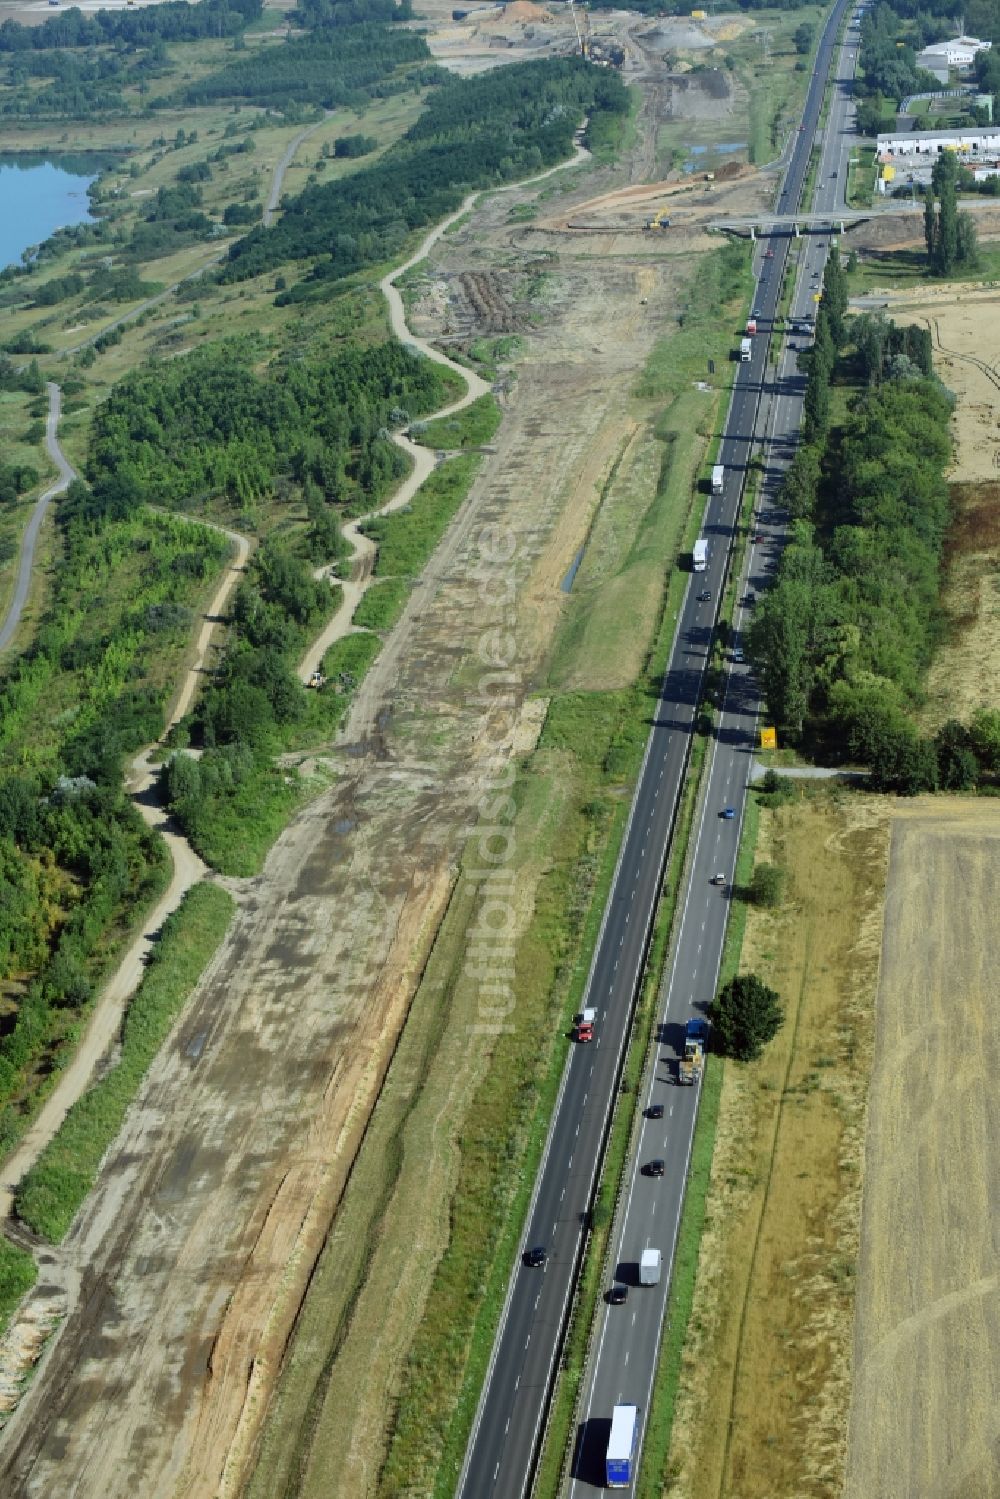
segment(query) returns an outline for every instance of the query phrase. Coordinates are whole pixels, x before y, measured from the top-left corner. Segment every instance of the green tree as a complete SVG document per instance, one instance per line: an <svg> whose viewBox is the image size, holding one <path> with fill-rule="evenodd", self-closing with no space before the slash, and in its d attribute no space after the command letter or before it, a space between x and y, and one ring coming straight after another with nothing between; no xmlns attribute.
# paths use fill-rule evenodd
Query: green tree
<svg viewBox="0 0 1000 1499"><path fill-rule="evenodd" d="M822 308L825 314L834 348L838 348L845 342L846 330L845 320L849 299L846 273L840 260L838 247L833 246L824 272Z"/></svg>
<svg viewBox="0 0 1000 1499"><path fill-rule="evenodd" d="M797 53L801 55L807 55L812 47L815 31L813 24L808 22L802 22L794 31L792 40Z"/></svg>
<svg viewBox="0 0 1000 1499"><path fill-rule="evenodd" d="M753 974L735 976L720 991L711 1009L714 1040L722 1053L746 1062L759 1056L765 1044L773 1038L783 1023L783 1012L778 994Z"/></svg>
<svg viewBox="0 0 1000 1499"><path fill-rule="evenodd" d="M956 720L949 720L939 730L934 741L937 758L939 785L946 790L966 790L975 786L979 777L979 760L973 748L972 734L970 729Z"/></svg>
<svg viewBox="0 0 1000 1499"><path fill-rule="evenodd" d="M770 862L762 862L755 867L751 880L750 890L751 898L755 904L771 909L778 907L782 901L786 880L786 872L779 866Z"/></svg>

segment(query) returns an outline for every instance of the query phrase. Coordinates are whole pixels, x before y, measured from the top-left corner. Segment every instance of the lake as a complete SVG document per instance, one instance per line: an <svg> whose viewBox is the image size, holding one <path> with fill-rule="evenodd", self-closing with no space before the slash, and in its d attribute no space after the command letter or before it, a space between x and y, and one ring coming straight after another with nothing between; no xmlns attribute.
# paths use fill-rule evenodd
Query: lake
<svg viewBox="0 0 1000 1499"><path fill-rule="evenodd" d="M76 154L64 156L0 155L0 268L20 261L22 252L30 246L39 244L60 227L90 220L87 189L105 163L106 158Z"/></svg>

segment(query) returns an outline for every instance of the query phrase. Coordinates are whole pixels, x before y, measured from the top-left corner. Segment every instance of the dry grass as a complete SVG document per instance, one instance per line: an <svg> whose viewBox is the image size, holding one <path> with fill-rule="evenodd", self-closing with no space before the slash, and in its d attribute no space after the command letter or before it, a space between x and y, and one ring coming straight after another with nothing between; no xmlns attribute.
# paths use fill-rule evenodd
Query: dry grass
<svg viewBox="0 0 1000 1499"><path fill-rule="evenodd" d="M1000 1359L1000 1300L994 1217L1000 1197L1000 1103L995 1081L1000 1070L1000 1021L996 978L1000 957L995 895L1000 853L1000 807L980 801L925 801L912 805L893 827L867 1150L846 1499L899 1499L916 1495L979 1499L1000 1494L1000 1418L996 1382Z"/></svg>
<svg viewBox="0 0 1000 1499"><path fill-rule="evenodd" d="M944 609L947 622L947 637L932 663L927 682L928 701L923 715L923 727L933 731L950 717L966 721L978 708L995 706L1000 700L1000 580L996 560L1000 553L1000 482L953 485L955 519L949 533L945 559Z"/></svg>
<svg viewBox="0 0 1000 1499"><path fill-rule="evenodd" d="M776 1499L782 1495L839 1495L843 1468L860 1198L860 1171L887 840L888 804L821 792L763 816L757 858L772 858L789 870L789 903L777 915L751 910L740 968L757 972L778 989L786 1004L786 1024L759 1064L726 1068L707 1220L668 1469L671 1495Z"/></svg>

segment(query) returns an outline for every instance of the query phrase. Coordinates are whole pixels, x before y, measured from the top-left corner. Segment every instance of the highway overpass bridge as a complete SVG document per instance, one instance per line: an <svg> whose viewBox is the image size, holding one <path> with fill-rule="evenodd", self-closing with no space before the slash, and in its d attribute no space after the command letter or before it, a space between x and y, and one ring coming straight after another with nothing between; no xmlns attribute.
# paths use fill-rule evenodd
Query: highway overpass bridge
<svg viewBox="0 0 1000 1499"><path fill-rule="evenodd" d="M752 240L777 234L798 238L804 233L845 233L848 228L877 217L911 215L921 206L909 201L889 206L856 210L839 210L790 214L760 214L713 219L706 226L711 229L746 236Z"/></svg>

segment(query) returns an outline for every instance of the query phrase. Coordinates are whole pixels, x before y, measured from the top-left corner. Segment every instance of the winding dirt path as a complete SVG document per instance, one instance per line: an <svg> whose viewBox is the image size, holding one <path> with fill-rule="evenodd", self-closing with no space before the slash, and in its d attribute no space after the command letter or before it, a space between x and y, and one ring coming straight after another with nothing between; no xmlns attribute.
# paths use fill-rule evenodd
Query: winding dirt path
<svg viewBox="0 0 1000 1499"><path fill-rule="evenodd" d="M0 629L0 652L9 645L20 623L28 596L40 529L52 500L67 489L69 485L77 476L58 444L57 431L61 408L61 389L56 383L48 382L47 387L49 404L46 422L45 443L48 454L57 467L59 477L37 500L25 531L20 554L17 580L9 609Z"/></svg>
<svg viewBox="0 0 1000 1499"><path fill-rule="evenodd" d="M433 452L400 433L392 433L392 440L411 461L411 472L386 504L346 524L341 530L351 550L348 576L341 581L342 600L339 608L302 659L297 673L304 682L320 669L324 656L333 644L356 629L351 622L358 603L371 585L377 545L360 530L364 523L407 506L437 464ZM464 396L420 420L435 420L455 414L492 390L490 385L472 371L448 357L432 343L414 334L407 323L403 298L396 284L409 270L426 258L435 243L485 195L522 189L590 158L590 152L577 143L572 157L527 180L469 193L458 209L434 227L409 259L382 278L379 286L387 301L392 333L399 341L462 377L467 386ZM317 578L329 574L325 566L317 570Z"/></svg>

